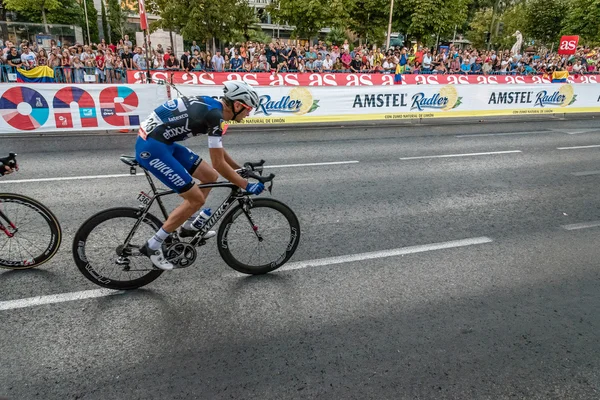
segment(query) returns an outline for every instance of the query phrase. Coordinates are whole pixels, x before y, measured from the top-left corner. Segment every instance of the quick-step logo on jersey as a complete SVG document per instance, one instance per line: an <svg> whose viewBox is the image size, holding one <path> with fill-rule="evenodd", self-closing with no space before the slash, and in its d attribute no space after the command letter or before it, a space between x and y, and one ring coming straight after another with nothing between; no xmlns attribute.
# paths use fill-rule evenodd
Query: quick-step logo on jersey
<svg viewBox="0 0 600 400"><path fill-rule="evenodd" d="M174 173L173 169L168 166L163 162L158 159L152 159L149 164L159 172L165 176L176 186L180 187L186 184L185 180L178 174Z"/></svg>

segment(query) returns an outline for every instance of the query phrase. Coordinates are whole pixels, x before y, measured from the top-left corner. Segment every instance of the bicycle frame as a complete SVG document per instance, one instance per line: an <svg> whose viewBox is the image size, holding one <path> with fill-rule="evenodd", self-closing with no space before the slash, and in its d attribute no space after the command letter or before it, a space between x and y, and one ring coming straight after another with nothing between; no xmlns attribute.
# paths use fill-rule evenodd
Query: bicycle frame
<svg viewBox="0 0 600 400"><path fill-rule="evenodd" d="M204 236L220 219L229 210L236 200L241 203L243 199L249 199L247 194L241 193L241 189L230 182L217 182L213 183L198 184L199 189L208 188L230 188L231 192L214 213L204 224L202 228L198 231L189 244L195 246L201 241ZM142 168L152 190L153 194L148 203L142 208L140 217L136 222L126 239L123 248L127 248L138 227L145 217L155 200L158 204L166 221L169 215L161 199L161 197L177 193L173 190L158 191L149 173L146 169ZM130 171L132 175L136 175L136 168L131 166ZM246 211L246 214L249 219L250 223L254 225L251 217Z"/></svg>

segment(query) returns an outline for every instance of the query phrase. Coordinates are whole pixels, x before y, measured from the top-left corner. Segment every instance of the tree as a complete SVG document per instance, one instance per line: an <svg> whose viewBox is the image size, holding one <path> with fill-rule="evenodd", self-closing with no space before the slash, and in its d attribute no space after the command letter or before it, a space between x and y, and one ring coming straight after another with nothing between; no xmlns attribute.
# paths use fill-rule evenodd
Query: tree
<svg viewBox="0 0 600 400"><path fill-rule="evenodd" d="M110 28L110 35L117 43L119 39L124 37L126 29L127 16L122 7L120 0L107 0L107 21Z"/></svg>
<svg viewBox="0 0 600 400"><path fill-rule="evenodd" d="M97 19L98 12L94 4L93 0L84 0L87 8L87 14L89 26L90 38L87 38L87 28L83 29L84 33L84 36L88 42L95 43L99 43L99 31ZM85 27L86 23L85 19L81 22L81 26Z"/></svg>
<svg viewBox="0 0 600 400"><path fill-rule="evenodd" d="M47 13L47 19L49 23L54 24L59 24L72 25L74 21L84 21L84 12L81 5L74 0L57 0L60 2L60 6L57 10L53 11Z"/></svg>
<svg viewBox="0 0 600 400"><path fill-rule="evenodd" d="M600 0L570 0L563 24L562 34L567 35L579 35L582 42L594 45L600 44L600 25L598 21L600 21Z"/></svg>
<svg viewBox="0 0 600 400"><path fill-rule="evenodd" d="M495 48L506 49L511 49L517 39L512 36L518 29L523 35L524 44L532 40L531 36L527 28L529 22L526 12L526 6L524 2L510 7L504 11L497 21L502 23L504 27L503 32L496 35L498 26L496 23L493 27L493 44Z"/></svg>
<svg viewBox="0 0 600 400"><path fill-rule="evenodd" d="M111 43L111 39L109 33L107 18L104 0L101 0L101 16L103 33L104 39L105 39L107 43Z"/></svg>
<svg viewBox="0 0 600 400"><path fill-rule="evenodd" d="M526 15L527 19L526 32L533 38L547 45L558 42L560 38L559 36L561 31L565 14L567 10L562 0L530 0L526 5Z"/></svg>
<svg viewBox="0 0 600 400"><path fill-rule="evenodd" d="M431 37L437 35L446 35L453 32L455 25L461 25L466 19L468 11L468 6L472 0L415 0L411 3L412 7L412 14L410 18L410 23L408 27L408 33L414 35L420 43L427 37Z"/></svg>
<svg viewBox="0 0 600 400"><path fill-rule="evenodd" d="M485 39L485 34L489 31L492 18L492 8L485 8L477 11L474 15L469 25L470 30L466 33L465 37L472 43L473 47L479 48L483 48L486 44Z"/></svg>
<svg viewBox="0 0 600 400"><path fill-rule="evenodd" d="M325 27L327 21L330 17L333 4L327 1L319 0L274 0L267 8L274 20L280 25L289 25L294 27L292 34L294 37L309 38L316 36L321 29Z"/></svg>
<svg viewBox="0 0 600 400"><path fill-rule="evenodd" d="M57 0L4 0L4 6L9 10L13 10L19 12L36 12L41 13L42 18L42 22L45 28L45 32L48 33L49 31L47 17L46 15L47 11L57 10L60 6L60 2Z"/></svg>
<svg viewBox="0 0 600 400"><path fill-rule="evenodd" d="M371 41L377 41L382 39L385 34L389 16L389 3L385 0L356 0L350 2L349 17L347 23L347 27L358 36L360 41L367 38Z"/></svg>

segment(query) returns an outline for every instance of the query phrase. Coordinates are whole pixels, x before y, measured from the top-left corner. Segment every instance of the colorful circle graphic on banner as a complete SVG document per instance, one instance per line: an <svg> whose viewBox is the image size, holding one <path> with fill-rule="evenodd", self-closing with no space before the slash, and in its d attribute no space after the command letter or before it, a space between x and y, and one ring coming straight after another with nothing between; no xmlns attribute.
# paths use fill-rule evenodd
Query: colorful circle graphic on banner
<svg viewBox="0 0 600 400"><path fill-rule="evenodd" d="M40 93L33 89L26 87L13 87L6 91L0 99L0 113L6 122L11 126L20 130L34 130L45 124L49 117L49 110L48 103ZM23 114L19 112L18 107L21 103L26 103L30 105L32 109L30 114Z"/></svg>
<svg viewBox="0 0 600 400"><path fill-rule="evenodd" d="M82 127L87 128L94 127L98 127L95 104L94 100L90 94L86 91L77 87L64 87L56 92L53 102L54 113L56 126L60 128L73 128L73 121L71 113L71 103L75 102L79 108L79 115Z"/></svg>
<svg viewBox="0 0 600 400"><path fill-rule="evenodd" d="M122 126L139 125L139 115L117 115L120 114L127 113L136 109L140 103L137 94L131 88L119 86L105 88L100 94L100 106L103 119L108 123L114 126ZM122 98L123 102L115 102L115 98Z"/></svg>

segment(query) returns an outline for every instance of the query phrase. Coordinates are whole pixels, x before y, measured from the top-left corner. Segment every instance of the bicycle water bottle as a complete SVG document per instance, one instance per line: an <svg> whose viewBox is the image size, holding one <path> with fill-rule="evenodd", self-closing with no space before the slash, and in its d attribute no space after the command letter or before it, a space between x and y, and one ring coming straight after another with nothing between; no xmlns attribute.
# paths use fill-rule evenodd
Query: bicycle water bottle
<svg viewBox="0 0 600 400"><path fill-rule="evenodd" d="M211 214L211 209L203 209L197 216L195 220L192 223L193 227L198 230L200 230L208 219L210 218Z"/></svg>

